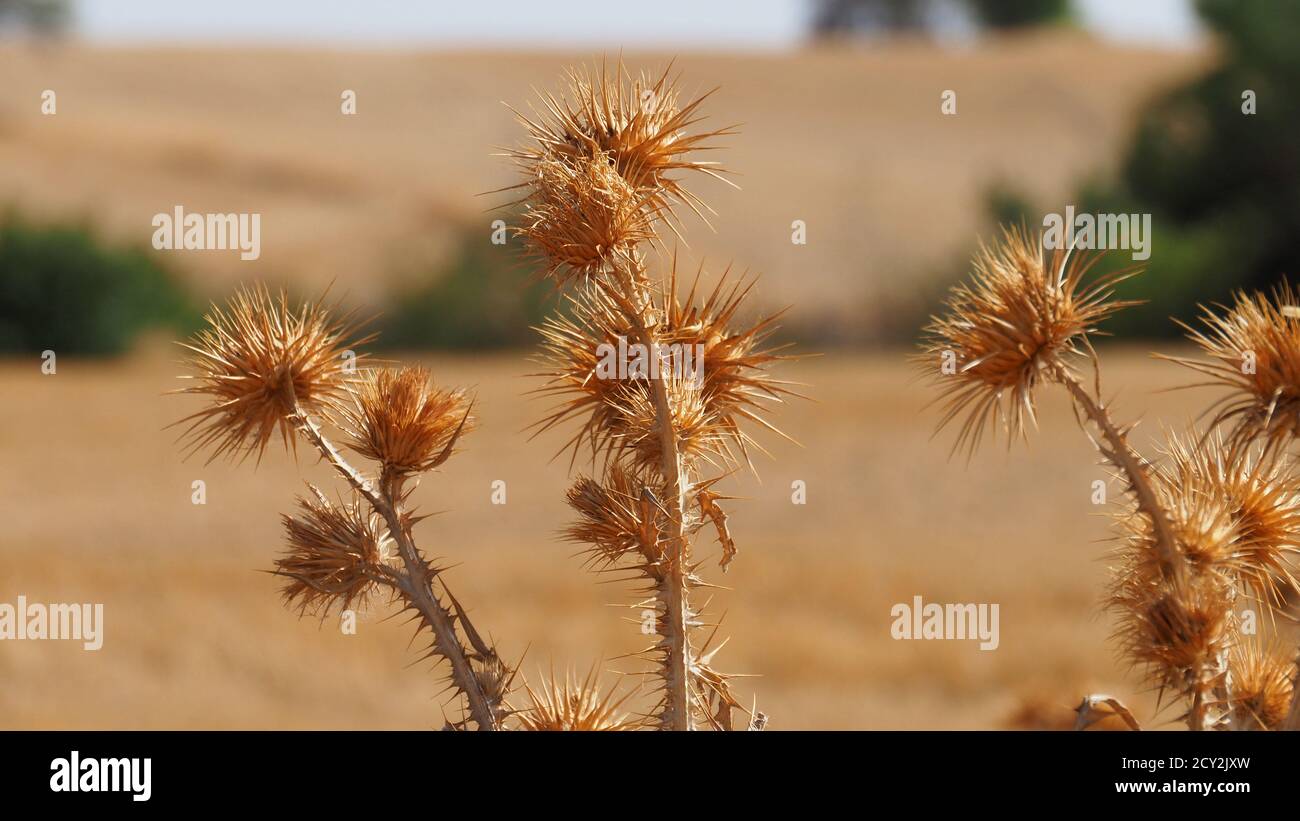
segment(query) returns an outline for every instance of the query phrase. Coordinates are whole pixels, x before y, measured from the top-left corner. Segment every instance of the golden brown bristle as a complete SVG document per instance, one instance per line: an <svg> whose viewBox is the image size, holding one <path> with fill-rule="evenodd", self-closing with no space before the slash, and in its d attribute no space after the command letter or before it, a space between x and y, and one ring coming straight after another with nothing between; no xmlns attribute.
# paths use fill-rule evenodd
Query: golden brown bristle
<svg viewBox="0 0 1300 821"><path fill-rule="evenodd" d="M1120 618L1116 634L1125 657L1145 672L1154 685L1181 694L1190 693L1199 685L1211 690L1222 674L1219 663L1234 642L1229 617L1234 598L1233 590L1218 576L1194 576L1183 583L1151 579L1144 573L1132 570L1122 574L1110 600L1110 605Z"/></svg>
<svg viewBox="0 0 1300 821"><path fill-rule="evenodd" d="M1240 643L1229 656L1229 669L1232 683L1230 700L1231 718L1237 728L1248 730L1276 730L1287 717L1292 700L1296 666L1286 655L1271 649L1266 649L1257 638Z"/></svg>
<svg viewBox="0 0 1300 821"><path fill-rule="evenodd" d="M1195 516L1204 524L1201 542L1186 541L1186 551L1193 563L1236 578L1267 607L1281 606L1286 593L1300 593L1296 576L1300 545L1300 478L1293 458L1260 448L1232 447L1217 433L1202 436L1170 437L1165 450L1166 460L1159 472L1160 483L1176 519L1186 521Z"/></svg>
<svg viewBox="0 0 1300 821"><path fill-rule="evenodd" d="M613 70L570 69L566 91L558 95L545 94L540 98L542 113L534 118L519 116L536 145L511 152L527 177L525 185L536 185L539 166L553 160L576 169L595 159L608 164L631 189L628 200L638 203L650 218L669 213L675 204L684 204L699 216L709 208L685 187L677 172L698 172L720 179L725 172L716 162L691 158L691 153L712 150L711 139L735 133L729 128L692 133L688 130L702 119L698 111L707 94L680 106L678 90L667 69L656 78L644 75L630 80L621 63Z"/></svg>
<svg viewBox="0 0 1300 821"><path fill-rule="evenodd" d="M653 237L651 224L655 214L653 207L641 197L604 156L592 158L542 159L533 168L535 177L518 232L544 267L544 273L559 285L572 280L585 281L610 264L615 254Z"/></svg>
<svg viewBox="0 0 1300 821"><path fill-rule="evenodd" d="M677 295L674 269L659 300L654 340L680 358L666 363L661 379L671 394L675 433L680 450L692 459L700 458L728 465L747 459L754 441L745 429L750 423L783 435L765 419L769 406L797 393L765 371L772 363L787 359L780 347L767 345L777 317L768 315L737 329L731 329L751 284L731 281L729 272L723 274L704 298L697 296L701 271L686 296ZM548 381L538 392L563 400L537 427L542 431L573 418L584 423L569 445L590 444L596 451L633 453L642 467L660 459L659 430L649 378L636 373L613 379L601 371L602 353L636 345L637 331L609 290L593 284L571 299L570 317L551 317L542 325L543 344L539 362ZM688 358L696 371L677 373L676 364Z"/></svg>
<svg viewBox="0 0 1300 821"><path fill-rule="evenodd" d="M664 547L660 538L667 528L664 509L656 501L666 495L661 481L649 487L615 462L607 470L603 482L584 476L578 478L565 496L567 501L581 518L561 532L568 541L589 545L592 563L600 569L613 567L629 556L651 576L663 571L658 565L662 560Z"/></svg>

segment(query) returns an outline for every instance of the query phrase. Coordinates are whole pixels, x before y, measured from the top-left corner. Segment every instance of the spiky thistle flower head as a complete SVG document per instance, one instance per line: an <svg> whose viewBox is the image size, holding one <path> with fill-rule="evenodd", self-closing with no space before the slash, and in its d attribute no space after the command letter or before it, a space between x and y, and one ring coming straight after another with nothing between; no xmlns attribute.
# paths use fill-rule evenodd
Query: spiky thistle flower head
<svg viewBox="0 0 1300 821"><path fill-rule="evenodd" d="M473 666L473 675L485 697L493 704L504 704L506 698L509 694L517 671L502 660L494 647L489 648L475 660Z"/></svg>
<svg viewBox="0 0 1300 821"><path fill-rule="evenodd" d="M611 441L616 452L627 455L637 473L653 470L661 463L664 446L662 429L665 419L660 414L646 380L622 380L610 400L614 433ZM718 417L708 410L700 385L688 379L665 373L658 378L664 381L668 400L666 420L678 454L692 466L702 458L723 452L725 431L718 426Z"/></svg>
<svg viewBox="0 0 1300 821"><path fill-rule="evenodd" d="M661 501L668 495L661 478L651 485L614 462L609 467L602 482L590 477L580 476L566 494L566 500L579 516L578 521L562 530L562 535L566 540L588 546L589 563L601 569L617 566L630 555L647 575L654 576L662 572L663 546L661 536L669 525Z"/></svg>
<svg viewBox="0 0 1300 821"><path fill-rule="evenodd" d="M1206 358L1163 357L1209 377L1209 383L1197 383L1229 389L1218 405L1212 424L1227 427L1229 444L1239 448L1261 437L1269 450L1281 449L1300 433L1300 295L1286 282L1269 294L1237 292L1232 306L1202 307L1199 329L1179 322Z"/></svg>
<svg viewBox="0 0 1300 821"><path fill-rule="evenodd" d="M662 445L650 380L663 379L671 399L669 410L679 451L689 458L731 463L748 458L750 448L757 446L747 429L751 424L785 436L764 418L770 405L799 394L767 372L770 365L790 357L768 342L778 317L770 316L732 328L751 283L732 282L727 272L705 297L697 293L702 271L684 298L677 293L677 275L674 268L655 307L652 348L642 344L618 296L601 284L593 284L570 297L571 315L549 318L542 327L543 343L539 361L549 382L538 391L562 400L537 427L543 431L572 418L584 421L568 445L590 444L594 452L631 453L642 468L658 462Z"/></svg>
<svg viewBox="0 0 1300 821"><path fill-rule="evenodd" d="M1047 252L1039 235L1022 228L1004 228L1002 242L992 247L982 244L976 256L971 282L954 287L947 301L945 313L932 318L919 362L945 392L940 428L966 414L953 451L967 447L972 453L988 428L1003 427L1009 440L1024 433L1035 420L1034 390L1039 381L1070 370L1072 359L1088 350L1088 337L1099 332L1096 325L1120 308L1136 303L1112 299L1115 284L1136 272L1120 270L1085 283L1084 278L1100 256L1058 248Z"/></svg>
<svg viewBox="0 0 1300 821"><path fill-rule="evenodd" d="M519 234L532 254L541 262L544 275L560 286L571 281L584 281L596 275L641 242L654 239L655 205L620 175L608 158L602 155L594 157L541 158L532 167L531 193L525 201Z"/></svg>
<svg viewBox="0 0 1300 821"><path fill-rule="evenodd" d="M1196 520L1202 523L1200 540L1179 538L1195 568L1226 574L1236 579L1266 606L1280 607L1286 591L1300 593L1295 567L1300 553L1300 476L1292 459L1262 448L1228 447L1217 431L1206 435L1170 436L1164 451L1166 460L1157 472L1160 491L1178 524ZM1205 550L1195 549L1198 542Z"/></svg>
<svg viewBox="0 0 1300 821"><path fill-rule="evenodd" d="M725 171L715 162L691 158L693 152L712 150L711 139L734 133L731 128L693 132L689 130L702 119L698 111L708 92L682 105L676 81L670 77L671 66L657 77L642 75L633 80L620 62L611 74L603 65L599 72L583 67L569 70L565 93L541 95L541 113L531 118L517 113L536 145L510 152L531 182L540 164L554 159L575 168L597 158L609 164L645 204L647 215L669 214L674 204L683 203L700 216L711 209L685 187L678 172L696 172L725 181Z"/></svg>
<svg viewBox="0 0 1300 821"><path fill-rule="evenodd" d="M1195 688L1212 684L1224 672L1220 664L1235 640L1230 615L1236 594L1231 585L1217 574L1188 575L1179 580L1150 574L1151 563L1138 556L1130 556L1131 564L1118 572L1107 606L1119 617L1115 635L1124 658L1143 671L1154 686L1180 694L1189 693Z"/></svg>
<svg viewBox="0 0 1300 821"><path fill-rule="evenodd" d="M461 390L440 389L433 384L428 369L420 367L370 369L355 388L353 402L341 408L339 422L351 447L363 456L380 464L389 475L407 475L424 472L440 466L450 455L460 436L473 428L474 421L470 414L470 402Z"/></svg>
<svg viewBox="0 0 1300 821"><path fill-rule="evenodd" d="M1229 669L1231 685L1229 705L1234 726L1248 730L1276 730L1286 718L1290 710L1297 667L1290 658L1271 648L1267 648L1257 637L1240 642L1229 654Z"/></svg>
<svg viewBox="0 0 1300 821"><path fill-rule="evenodd" d="M323 616L336 604L343 610L366 604L393 553L393 544L381 517L361 504L359 500L338 504L332 503L315 486L310 486L312 497L298 498L299 514L282 516L287 550L276 562L277 573L290 579L281 590L286 602L296 606L300 613L318 613Z"/></svg>
<svg viewBox="0 0 1300 821"><path fill-rule="evenodd" d="M644 725L643 719L629 715L620 709L635 691L619 695L616 687L602 694L598 679L598 668L594 664L586 677L580 680L567 671L561 683L555 676L545 677L536 689L525 680L524 685L531 704L517 714L521 729L532 731L622 731L638 729Z"/></svg>
<svg viewBox="0 0 1300 821"><path fill-rule="evenodd" d="M287 448L291 446L293 424L289 418L297 409L328 414L342 407L349 394L351 372L344 359L345 353L353 353L352 363L365 359L351 350L372 338L357 338L350 315L335 316L336 310L311 302L292 309L283 291L276 298L261 284L238 289L224 309L214 305L204 319L208 325L184 346L190 353L188 364L194 384L176 392L201 396L208 404L175 424L189 424L182 436L189 454L213 445L209 462L224 454L241 459L256 451L259 459L277 429Z"/></svg>

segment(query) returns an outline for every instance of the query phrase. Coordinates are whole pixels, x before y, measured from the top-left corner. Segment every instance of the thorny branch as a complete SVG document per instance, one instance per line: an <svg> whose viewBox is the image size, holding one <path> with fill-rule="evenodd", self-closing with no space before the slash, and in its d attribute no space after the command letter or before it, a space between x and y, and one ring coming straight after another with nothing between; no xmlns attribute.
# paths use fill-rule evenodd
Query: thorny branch
<svg viewBox="0 0 1300 821"><path fill-rule="evenodd" d="M439 600L432 586L437 573L422 556L414 542L401 505L401 496L394 482L384 482L378 491L364 475L351 466L333 444L327 439L317 423L304 409L296 404L293 419L304 438L318 450L324 458L383 518L402 558L404 569L396 573L394 583L403 597L433 633L434 641L432 651L449 661L452 684L465 696L471 716L479 730L498 730L508 710L502 702L493 703L483 691L471 665L470 653L462 644L455 628L456 617ZM461 612L459 617L469 630L467 617Z"/></svg>

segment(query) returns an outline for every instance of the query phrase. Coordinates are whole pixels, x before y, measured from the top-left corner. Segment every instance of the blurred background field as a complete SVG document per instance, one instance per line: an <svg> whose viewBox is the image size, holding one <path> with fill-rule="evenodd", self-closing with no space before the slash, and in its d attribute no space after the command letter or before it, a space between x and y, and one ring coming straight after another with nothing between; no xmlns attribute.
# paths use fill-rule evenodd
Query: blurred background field
<svg viewBox="0 0 1300 821"><path fill-rule="evenodd" d="M930 438L927 389L914 383L902 353L840 354L802 362L787 372L810 384L817 401L781 408L780 419L804 447L770 442L774 458L757 461L762 479L733 481L732 528L741 552L727 576L717 573L713 540L703 538L708 577L735 590L718 592L712 611L725 612L726 669L762 676L742 683L779 728L969 728L999 726L1027 704L1061 722L1084 689L1114 692L1154 713L1154 703L1113 660L1098 603L1108 522L1091 500L1093 480L1107 478L1060 397L1049 395L1033 447L990 448L967 467ZM106 365L70 361L51 379L26 363L6 363L0 377L21 401L8 404L0 444L5 460L0 487L6 510L3 574L6 596L105 603L104 649L90 654L71 642L7 642L0 646L0 714L6 727L419 727L442 723L434 682L406 647L411 631L404 625L363 617L357 636L341 636L336 622L301 621L277 603L277 579L265 573L280 545L279 513L289 509L302 477L332 487L332 477L309 456L269 455L258 469L181 462L162 428L188 406L184 400L158 396L175 384L169 355L154 351ZM566 521L567 460L549 461L561 436L529 441L518 431L538 416L542 403L519 401L528 368L515 353L423 358L440 380L477 387L482 423L460 453L416 491L421 509L442 512L418 528L422 546L456 566L447 577L481 629L490 630L508 656L528 652L524 674L571 662L583 670L603 652L608 669L636 669L612 657L640 649L641 636L617 584L598 585L553 533ZM984 653L971 642L899 642L889 638L890 607L918 595L928 601L999 602L1001 647ZM1153 419L1185 419L1206 397L1150 392L1184 378L1133 350L1108 352L1108 390L1120 391L1119 413ZM808 505L789 503L794 479L807 482ZM490 484L506 480L508 504L490 504ZM207 482L207 505L191 505L193 479Z"/></svg>
<svg viewBox="0 0 1300 821"><path fill-rule="evenodd" d="M676 66L689 90L722 87L704 108L713 125L742 124L720 155L742 190L704 183L695 188L718 212L712 232L689 220L682 265L735 266L762 274L755 310L793 305L784 334L802 348L826 353L784 368L816 400L780 407L776 419L803 447L763 438L776 457L729 482L739 556L711 610L726 613L721 668L762 676L743 683L778 728L959 728L1057 725L1084 691L1113 691L1152 717L1156 703L1113 659L1099 605L1107 524L1090 491L1104 472L1058 396L1047 396L1034 447L988 448L969 465L947 458L950 436L929 439L936 415L905 356L925 315L998 220L1028 220L1065 206L1155 212L1152 271L1132 286L1153 304L1119 326L1123 344L1102 351L1121 418L1145 418L1136 440L1196 416L1210 395L1157 390L1187 379L1144 353L1175 348L1169 314L1190 318L1194 304L1295 272L1300 158L1295 153L1297 59L1286 38L1300 33L1300 18L1288 4L1199 2L1207 33L1159 44L1086 25L1099 3L1023 3L1034 26L991 24L972 3L963 28L936 11L963 3L808 3L792 41L754 47L631 41L415 44L207 41L168 34L129 42L78 36L76 3L66 24L37 24L0 2L0 150L0 493L0 600L103 601L107 636L99 653L52 641L0 643L0 727L405 727L441 725L439 689L407 648L408 627L368 616L356 637L297 618L279 605L270 568L299 479L328 479L314 459L269 455L258 470L182 461L165 426L190 406L162 393L176 385L172 339L193 329L204 304L255 278L311 295L326 286L379 319L391 358L428 363L439 381L476 389L482 424L461 453L417 492L425 511L446 511L420 526L421 542L450 563L455 592L532 677L540 665L636 669L614 657L640 647L620 590L595 584L553 534L566 519L567 460L549 461L565 437L522 434L546 404L527 400L531 324L552 307L513 247L488 242L501 196L479 196L516 180L495 150L520 138L512 116L571 63L621 57L634 70ZM230 252L152 252L150 218L181 203L187 211L262 213L262 258L246 263ZM1001 648L985 654L969 643L891 641L890 607L920 594L928 601L1000 603ZM1241 115L1240 86L1261 89L1257 120ZM341 90L357 91L357 115L339 115ZM939 113L943 90L958 91L958 116ZM489 504L492 480L507 480L508 504ZM39 353L58 352L58 375L42 376ZM790 483L807 481L808 505L790 504ZM57 90L58 114L41 115L42 90ZM875 16L834 18L839 7L875 7ZM193 480L207 482L207 505L190 504ZM791 244L792 221L807 223L807 245ZM581 2L559 12L581 19Z"/></svg>
<svg viewBox="0 0 1300 821"><path fill-rule="evenodd" d="M514 249L490 245L492 208L510 197L476 195L516 183L519 177L493 150L518 142L521 131L503 100L527 112L535 87L551 88L564 65L601 58L601 52L408 54L194 48L8 48L6 104L0 110L0 202L18 203L30 219L86 218L109 241L148 243L152 216L180 204L192 212L260 212L264 242L260 260L243 265L219 251L170 256L199 296L219 296L252 271L312 291L335 280L358 302L384 307L398 291L455 268L467 247L522 279ZM761 297L771 306L794 305L789 325L831 341L895 341L912 333L938 278L949 276L990 224L986 197L1014 179L1018 193L1045 202L1062 201L1083 174L1113 165L1141 102L1205 64L1199 52L1156 52L1100 44L1076 35L1027 35L985 47L955 50L923 42L889 44L868 50L841 44L790 54L623 54L634 69L661 70L673 57L689 91L721 87L705 108L711 124L742 124L717 157L735 171L739 191L709 180L695 186L715 210L715 233L691 224L682 265L736 266L763 274ZM59 115L43 117L36 102L45 87L58 91ZM958 117L940 115L940 93L958 85ZM339 115L341 89L357 90L358 115ZM795 219L807 224L807 245L790 242Z"/></svg>

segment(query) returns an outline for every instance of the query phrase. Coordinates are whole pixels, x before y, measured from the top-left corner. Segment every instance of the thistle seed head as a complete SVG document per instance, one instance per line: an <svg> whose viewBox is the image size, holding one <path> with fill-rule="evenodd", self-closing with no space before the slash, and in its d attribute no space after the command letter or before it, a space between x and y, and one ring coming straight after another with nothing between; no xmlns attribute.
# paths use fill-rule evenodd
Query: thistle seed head
<svg viewBox="0 0 1300 821"><path fill-rule="evenodd" d="M667 494L661 479L651 487L615 462L606 471L603 482L589 477L580 476L566 494L566 500L579 515L579 520L562 531L563 539L589 546L588 554L591 564L601 569L619 565L626 557L632 557L651 577L659 572L664 549L659 536L668 529L667 517L661 501Z"/></svg>
<svg viewBox="0 0 1300 821"><path fill-rule="evenodd" d="M492 647L491 652L476 661L473 666L473 675L485 697L494 705L503 704L510 691L516 671L504 662Z"/></svg>
<svg viewBox="0 0 1300 821"><path fill-rule="evenodd" d="M1153 579L1137 567L1121 573L1108 604L1120 617L1116 634L1123 656L1144 672L1155 686L1178 693L1187 693L1207 676L1221 675L1220 662L1233 642L1230 613L1235 597L1233 587L1215 574L1187 576L1181 583L1165 579Z"/></svg>
<svg viewBox="0 0 1300 821"><path fill-rule="evenodd" d="M421 367L370 369L355 388L353 401L340 410L340 424L351 448L363 456L380 464L388 475L403 476L425 472L441 465L450 455L460 436L473 428L474 421L470 414L470 402L461 390L441 390L432 384L429 370Z"/></svg>
<svg viewBox="0 0 1300 821"><path fill-rule="evenodd" d="M1287 716L1291 705L1296 667L1288 657L1271 649L1267 649L1255 638L1241 642L1229 655L1229 669L1231 685L1229 705L1234 726L1249 730L1273 730L1278 728Z"/></svg>
<svg viewBox="0 0 1300 821"><path fill-rule="evenodd" d="M286 603L296 606L300 613L317 613L323 616L336 604L342 609L352 609L365 604L377 585L376 580L393 555L393 545L380 516L362 505L358 499L342 504L331 503L316 487L310 487L314 497L298 499L299 514L282 516L287 547L284 555L276 561L277 574L290 578L281 590Z"/></svg>
<svg viewBox="0 0 1300 821"><path fill-rule="evenodd" d="M700 275L684 299L677 295L675 270L654 310L653 337L661 355L658 378L666 380L678 447L687 456L728 464L748 459L750 447L758 447L746 429L752 424L784 436L764 418L770 406L798 393L765 371L772 363L791 358L767 343L778 317L769 315L735 330L731 329L751 283L732 282L726 273L706 297L697 298ZM586 442L597 452L634 454L638 465L647 466L659 460L660 443L650 381L632 366L638 337L626 313L606 289L595 283L570 296L571 316L549 318L542 327L543 343L539 362L548 381L539 392L562 400L537 427L544 430L570 419L583 419L583 426L568 443L575 448ZM602 364L611 354L629 350L627 372L611 374Z"/></svg>
<svg viewBox="0 0 1300 821"><path fill-rule="evenodd" d="M524 238L528 248L541 263L544 274L558 286L571 281L585 281L611 265L619 254L626 254L640 242L654 239L653 222L655 206L622 177L604 154L592 158L584 157L548 158L538 160L532 168L534 175L518 234Z"/></svg>
<svg viewBox="0 0 1300 821"><path fill-rule="evenodd" d="M1265 449L1228 447L1218 433L1203 436L1171 437L1165 449L1166 460L1156 475L1177 521L1197 516L1206 523L1206 542L1214 549L1197 551L1190 542L1186 552L1194 564L1237 578L1253 595L1267 606L1281 606L1286 592L1300 593L1300 584L1296 580L1297 558L1300 554L1300 480L1293 459Z"/></svg>
<svg viewBox="0 0 1300 821"><path fill-rule="evenodd" d="M1004 229L1002 243L993 247L982 245L975 258L972 281L953 288L944 314L933 317L918 361L945 391L940 429L962 414L966 415L953 450L974 450L987 429L1003 428L1009 440L1026 434L1027 427L1036 423L1034 389L1041 379L1052 379L1059 371L1071 372L1071 361L1090 349L1089 336L1098 333L1097 324L1117 310L1136 303L1113 300L1113 287L1135 271L1119 271L1084 284L1084 277L1100 256L1057 249L1049 253L1043 248L1040 236L1022 229ZM944 373L945 362L955 365L955 372Z"/></svg>
<svg viewBox="0 0 1300 821"><path fill-rule="evenodd" d="M675 204L684 204L699 216L711 209L682 185L678 172L698 172L724 181L725 170L714 162L689 158L692 152L714 150L711 139L735 133L731 128L689 133L689 129L703 119L697 112L708 93L680 106L677 84L669 75L671 66L656 78L644 75L632 80L620 62L612 74L602 66L600 73L584 68L570 69L566 91L559 95L545 94L540 98L542 113L534 119L518 115L537 145L511 152L530 181L536 178L538 166L552 159L576 168L595 158L608 163L629 186L651 217L669 213Z"/></svg>
<svg viewBox="0 0 1300 821"><path fill-rule="evenodd" d="M628 380L619 385L619 390L610 399L614 433L611 440L617 453L628 455L635 470L640 473L653 470L662 463L663 446L662 422L646 380ZM708 411L701 388L685 379L665 375L660 377L665 383L668 400L668 421L677 452L686 463L693 466L702 458L725 452L724 430L717 425L718 419Z"/></svg>
<svg viewBox="0 0 1300 821"><path fill-rule="evenodd" d="M581 680L566 672L563 683L556 680L553 673L535 689L525 680L524 685L531 704L517 714L521 729L532 731L621 731L638 729L645 723L642 719L628 715L620 709L635 691L618 695L617 687L602 695L597 675L597 667L593 666L585 678Z"/></svg>
<svg viewBox="0 0 1300 821"><path fill-rule="evenodd" d="M261 283L239 289L224 309L214 305L205 318L207 326L183 346L190 352L187 363L194 374L183 377L196 383L176 392L201 396L209 404L174 424L189 424L182 436L189 454L213 445L209 462L224 454L241 460L256 451L259 459L278 428L286 448L291 447L293 423L289 418L297 409L329 415L343 406L352 378L343 354L373 338L354 339L356 330L348 315L335 318L333 309L309 302L293 310L283 292L274 298ZM364 354L350 361L361 361Z"/></svg>
<svg viewBox="0 0 1300 821"><path fill-rule="evenodd" d="M1269 451L1281 449L1300 433L1300 314L1295 311L1300 295L1286 282L1274 290L1273 295L1237 293L1232 307L1202 308L1200 329L1183 324L1189 339L1197 345L1206 358L1164 357L1210 378L1203 384L1229 389L1218 405L1212 424L1227 427L1229 444L1239 448L1260 437Z"/></svg>

